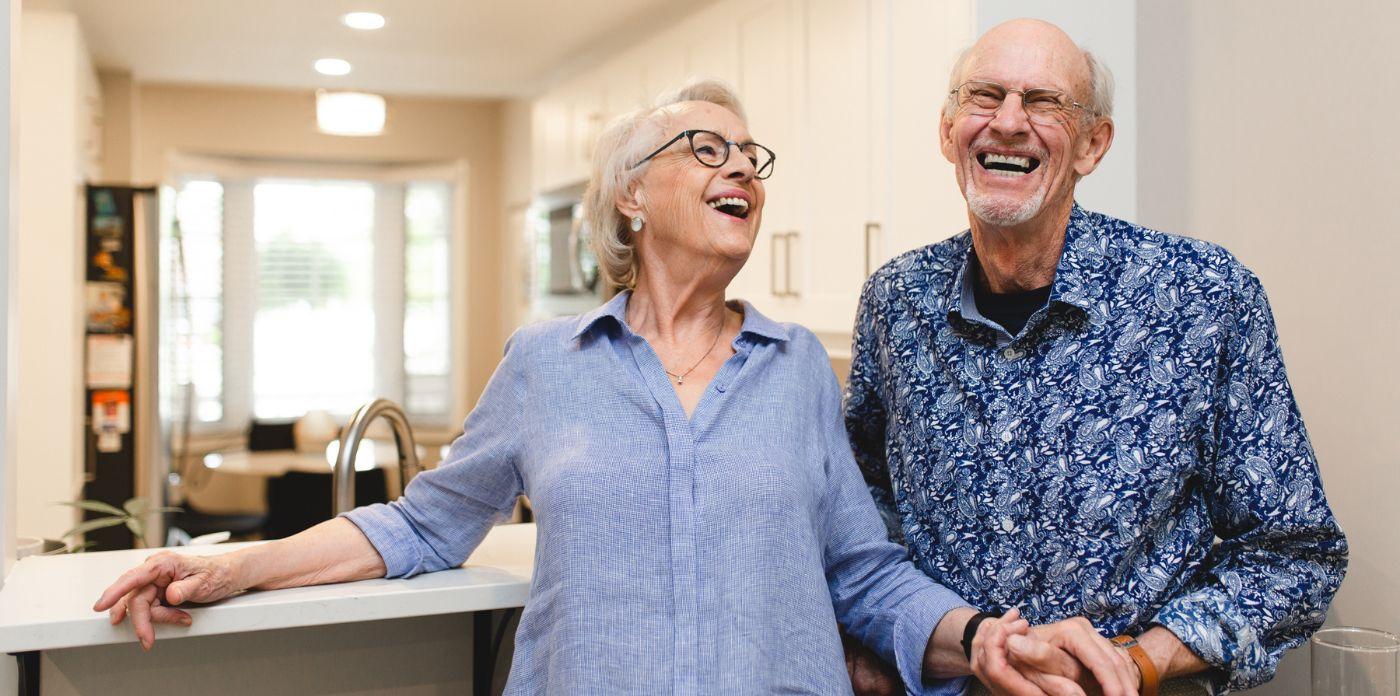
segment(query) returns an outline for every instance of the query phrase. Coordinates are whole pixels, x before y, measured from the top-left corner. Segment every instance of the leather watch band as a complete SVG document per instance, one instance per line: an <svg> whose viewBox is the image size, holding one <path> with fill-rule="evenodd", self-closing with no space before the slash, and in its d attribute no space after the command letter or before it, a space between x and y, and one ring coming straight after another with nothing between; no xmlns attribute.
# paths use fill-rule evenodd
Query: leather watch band
<svg viewBox="0 0 1400 696"><path fill-rule="evenodd" d="M1140 696L1158 696L1159 678L1155 665L1135 638L1125 635L1120 635L1112 639L1112 642L1124 649L1137 665L1141 673Z"/></svg>

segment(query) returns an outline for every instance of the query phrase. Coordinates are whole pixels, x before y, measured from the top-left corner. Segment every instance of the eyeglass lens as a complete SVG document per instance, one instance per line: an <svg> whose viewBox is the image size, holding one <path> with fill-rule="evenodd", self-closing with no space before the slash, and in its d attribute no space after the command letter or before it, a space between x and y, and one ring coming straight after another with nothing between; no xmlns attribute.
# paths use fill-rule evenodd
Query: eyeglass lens
<svg viewBox="0 0 1400 696"><path fill-rule="evenodd" d="M1022 105L1029 119L1043 125L1063 122L1068 108L1065 95L1058 90L1043 88L1033 88L1022 92ZM1009 90L995 83L974 81L964 84L959 90L959 99L962 106L972 114L986 116L995 114L1005 101Z"/></svg>
<svg viewBox="0 0 1400 696"><path fill-rule="evenodd" d="M691 137L691 144L694 155L702 164L712 167L722 166L727 160L729 145L720 135L707 131L695 131ZM763 146L752 143L738 145L739 152L748 159L755 169L755 178L764 179L772 174L774 154Z"/></svg>

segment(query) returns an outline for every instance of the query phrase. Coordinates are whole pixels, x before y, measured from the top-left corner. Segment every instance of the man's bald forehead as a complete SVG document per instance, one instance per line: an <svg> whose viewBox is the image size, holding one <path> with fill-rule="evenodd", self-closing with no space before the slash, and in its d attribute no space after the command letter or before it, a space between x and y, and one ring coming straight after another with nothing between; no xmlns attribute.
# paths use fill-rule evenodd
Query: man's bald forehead
<svg viewBox="0 0 1400 696"><path fill-rule="evenodd" d="M1085 51L1065 32L1054 24L1044 20L1032 18L1019 18L1003 22L986 31L969 50L963 65L965 70L973 66L986 68L979 59L982 54L1013 46L1034 47L1056 57L1071 74L1066 75L1076 89L1089 89L1092 78L1092 71ZM959 81L967 78L965 74L958 77Z"/></svg>

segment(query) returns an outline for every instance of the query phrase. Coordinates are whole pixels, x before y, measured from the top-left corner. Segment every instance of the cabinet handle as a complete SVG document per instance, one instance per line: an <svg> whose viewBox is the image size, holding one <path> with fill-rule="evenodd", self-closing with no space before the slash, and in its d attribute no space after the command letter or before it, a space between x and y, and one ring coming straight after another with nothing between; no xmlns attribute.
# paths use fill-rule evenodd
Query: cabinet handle
<svg viewBox="0 0 1400 696"><path fill-rule="evenodd" d="M784 246L785 250L784 259L784 274L785 296L795 298L800 297L801 293L793 290L791 267L792 252L791 248L791 244L793 240L797 239L800 233L797 231L791 231L786 234L784 238Z"/></svg>
<svg viewBox="0 0 1400 696"><path fill-rule="evenodd" d="M770 237L770 295L776 298L782 296L777 288L777 250L778 242L783 233L773 233Z"/></svg>
<svg viewBox="0 0 1400 696"><path fill-rule="evenodd" d="M874 263L875 255L872 249L872 232L877 234L882 233L882 225L877 222L867 222L864 227L864 251L865 259L864 276L868 277L874 270Z"/></svg>

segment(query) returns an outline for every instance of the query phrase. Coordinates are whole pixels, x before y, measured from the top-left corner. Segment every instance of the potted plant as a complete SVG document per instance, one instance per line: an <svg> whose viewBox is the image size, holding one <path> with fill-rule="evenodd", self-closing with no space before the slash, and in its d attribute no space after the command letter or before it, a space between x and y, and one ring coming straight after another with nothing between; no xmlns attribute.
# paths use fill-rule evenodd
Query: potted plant
<svg viewBox="0 0 1400 696"><path fill-rule="evenodd" d="M150 515L181 511L180 507L151 506L145 498L135 497L124 502L121 508L97 500L83 500L72 502L63 502L59 504L78 508L86 511L103 514L103 516L83 521L63 534L60 539L71 540L63 548L50 553L66 552L70 553L81 552L91 547L95 543L90 541L77 542L77 538L90 531L124 524L134 536L137 547L144 547L144 538L147 519Z"/></svg>

